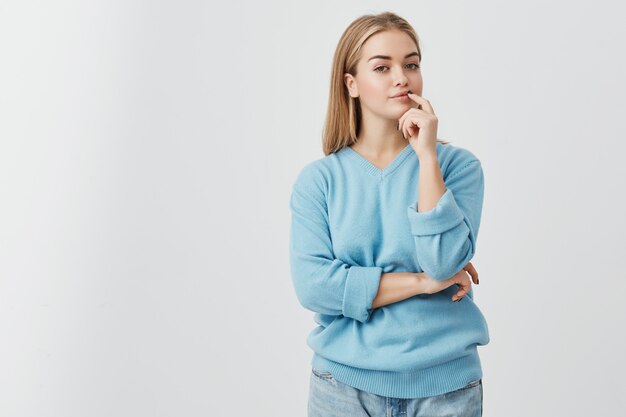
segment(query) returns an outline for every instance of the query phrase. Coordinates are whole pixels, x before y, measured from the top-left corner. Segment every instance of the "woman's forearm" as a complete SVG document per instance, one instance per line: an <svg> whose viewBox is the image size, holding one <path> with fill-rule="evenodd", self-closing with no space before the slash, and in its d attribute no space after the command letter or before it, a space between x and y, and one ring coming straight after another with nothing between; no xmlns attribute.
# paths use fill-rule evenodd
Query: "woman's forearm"
<svg viewBox="0 0 626 417"><path fill-rule="evenodd" d="M419 161L418 197L417 212L423 212L431 210L436 206L443 195L446 191L446 188L438 161L437 154L423 156Z"/></svg>
<svg viewBox="0 0 626 417"><path fill-rule="evenodd" d="M424 273L402 272L396 272L392 273L382 273L378 293L373 301L372 308L376 308L393 303L404 300L413 296L423 293L420 283L421 284Z"/></svg>

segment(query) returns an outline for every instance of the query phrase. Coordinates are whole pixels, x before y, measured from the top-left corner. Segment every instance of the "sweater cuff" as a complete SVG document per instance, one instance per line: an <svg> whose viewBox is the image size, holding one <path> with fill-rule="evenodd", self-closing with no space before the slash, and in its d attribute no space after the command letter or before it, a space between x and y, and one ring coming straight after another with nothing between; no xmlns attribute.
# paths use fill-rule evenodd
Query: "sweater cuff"
<svg viewBox="0 0 626 417"><path fill-rule="evenodd" d="M435 207L428 211L422 212L417 212L417 207L418 201L409 206L407 210L412 234L416 236L423 235L431 235L443 233L453 228L462 222L464 218L464 214L457 204L451 189L447 188Z"/></svg>
<svg viewBox="0 0 626 417"><path fill-rule="evenodd" d="M378 291L382 272L382 267L377 267L350 266L348 273L343 298L343 316L352 318L361 322L366 322L369 318L373 309L371 307L374 299Z"/></svg>

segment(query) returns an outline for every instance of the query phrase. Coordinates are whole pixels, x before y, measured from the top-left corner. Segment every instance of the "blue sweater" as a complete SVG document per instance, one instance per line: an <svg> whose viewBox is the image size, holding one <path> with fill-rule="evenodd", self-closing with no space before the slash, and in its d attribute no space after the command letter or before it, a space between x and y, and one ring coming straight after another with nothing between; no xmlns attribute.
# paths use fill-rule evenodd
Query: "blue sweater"
<svg viewBox="0 0 626 417"><path fill-rule="evenodd" d="M420 294L398 302L371 309L383 272L424 272L438 280L447 279L462 269L475 254L483 200L484 178L480 161L467 149L436 143L437 155L447 190L433 209L423 212L417 212L419 160L409 143L384 170L376 167L349 146L306 164L293 183L290 200L291 219L289 252L292 280L298 300L303 307L315 313L314 320L318 325L307 336L307 343L313 351L312 366L318 370L331 372L336 380L365 391L394 398L415 398L437 395L452 391L483 377L477 346L489 343L488 327L484 317L473 299L473 289L458 303L450 299L459 288L456 284L436 294Z"/></svg>

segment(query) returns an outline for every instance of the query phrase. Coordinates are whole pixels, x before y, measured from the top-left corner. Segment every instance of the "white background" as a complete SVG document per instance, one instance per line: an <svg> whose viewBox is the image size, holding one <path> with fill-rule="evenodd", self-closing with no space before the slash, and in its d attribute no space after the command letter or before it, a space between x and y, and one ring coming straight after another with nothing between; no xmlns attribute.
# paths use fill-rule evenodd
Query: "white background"
<svg viewBox="0 0 626 417"><path fill-rule="evenodd" d="M392 10L411 22L422 40L424 91L439 118L439 136L470 150L482 161L485 177L485 202L474 264L481 277L474 298L489 323L491 342L479 348L484 374L484 416L608 416L624 411L626 273L622 262L625 249L625 69L623 11L619 2L545 1L262 2L152 1L20 1L0 1L0 416L305 416L311 353L304 339L315 326L312 313L299 305L289 276L288 237L290 216L288 202L293 180L304 164L322 156L321 131L327 105L331 60L341 33L359 15Z"/></svg>

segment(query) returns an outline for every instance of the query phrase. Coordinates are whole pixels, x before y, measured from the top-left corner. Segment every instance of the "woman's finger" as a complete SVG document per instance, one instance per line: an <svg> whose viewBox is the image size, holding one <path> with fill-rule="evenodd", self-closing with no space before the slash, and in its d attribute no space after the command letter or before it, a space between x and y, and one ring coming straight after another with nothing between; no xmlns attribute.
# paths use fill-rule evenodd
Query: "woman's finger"
<svg viewBox="0 0 626 417"><path fill-rule="evenodd" d="M429 114L423 110L415 108L412 108L408 110L400 117L398 125L398 129L401 130L406 123L405 124L406 119L412 117L410 116L415 116L418 120L421 119L425 119L431 116Z"/></svg>
<svg viewBox="0 0 626 417"><path fill-rule="evenodd" d="M416 116L420 114L420 112L425 116L428 114L422 110L413 107L408 110L400 117L399 122L399 130L402 130L405 134L406 132L403 128L406 124L406 119L411 117L412 116Z"/></svg>
<svg viewBox="0 0 626 417"><path fill-rule="evenodd" d="M420 129L420 124L423 126L426 122L426 118L429 117L426 113L421 110L413 109L413 111L409 111L402 116L400 120L401 127L403 134L405 138L412 137L414 133ZM413 133L409 132L409 128L412 128ZM422 112L420 113L414 113L416 112Z"/></svg>
<svg viewBox="0 0 626 417"><path fill-rule="evenodd" d="M453 297L453 301L458 301L461 299L469 292L470 286L469 286L462 284L458 284L460 287L459 291L457 291Z"/></svg>
<svg viewBox="0 0 626 417"><path fill-rule="evenodd" d="M413 113L413 109L410 109L401 116L399 120L399 130L404 134L402 135L406 138L407 137L406 132L407 134L405 127L405 122L407 118L408 117Z"/></svg>
<svg viewBox="0 0 626 417"><path fill-rule="evenodd" d="M476 284L479 284L478 272L477 271L471 262L469 262L463 269L467 272L468 272L471 277L472 281Z"/></svg>
<svg viewBox="0 0 626 417"><path fill-rule="evenodd" d="M420 105L422 110L433 115L435 114L433 109L429 101L424 98L413 93L408 93L408 97Z"/></svg>

